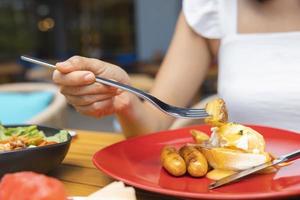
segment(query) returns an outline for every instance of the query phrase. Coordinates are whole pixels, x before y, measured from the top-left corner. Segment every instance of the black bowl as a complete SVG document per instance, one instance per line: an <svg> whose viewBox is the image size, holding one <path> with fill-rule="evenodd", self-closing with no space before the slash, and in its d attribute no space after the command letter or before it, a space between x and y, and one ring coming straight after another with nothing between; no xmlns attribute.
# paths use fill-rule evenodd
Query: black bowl
<svg viewBox="0 0 300 200"><path fill-rule="evenodd" d="M66 155L70 146L71 141L71 137L72 136L68 135L68 140L65 142L49 145L39 147L29 148L1 153L0 154L0 177L7 173L22 171L32 171L40 173L47 173L58 166L62 162ZM46 136L51 136L59 132L61 130L53 128L41 126L37 126L39 130L42 130ZM9 126L4 127L10 127L29 126L27 125L13 125Z"/></svg>

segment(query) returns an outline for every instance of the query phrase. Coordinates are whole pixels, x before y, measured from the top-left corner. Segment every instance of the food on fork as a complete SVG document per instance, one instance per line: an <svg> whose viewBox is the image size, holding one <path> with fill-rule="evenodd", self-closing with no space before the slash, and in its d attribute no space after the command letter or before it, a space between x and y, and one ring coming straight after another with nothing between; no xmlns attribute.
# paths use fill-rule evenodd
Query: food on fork
<svg viewBox="0 0 300 200"><path fill-rule="evenodd" d="M180 148L180 156L185 160L187 171L192 177L200 177L206 175L208 179L218 180L234 173L240 171L265 163L274 159L265 149L266 144L262 135L251 128L237 123L228 122L228 116L225 102L221 99L217 99L207 103L206 110L211 116L204 120L208 124L212 126L210 135L198 130L192 130L190 131L195 144L187 144ZM271 167L258 172L261 173L269 173L276 172L278 167ZM162 164L166 170L174 167L172 163L168 163L168 169L165 167L166 163Z"/></svg>
<svg viewBox="0 0 300 200"><path fill-rule="evenodd" d="M220 98L217 98L207 103L205 109L206 111L210 116L204 119L204 122L207 124L214 126L219 126L225 123L227 123L228 119L228 114L224 100Z"/></svg>

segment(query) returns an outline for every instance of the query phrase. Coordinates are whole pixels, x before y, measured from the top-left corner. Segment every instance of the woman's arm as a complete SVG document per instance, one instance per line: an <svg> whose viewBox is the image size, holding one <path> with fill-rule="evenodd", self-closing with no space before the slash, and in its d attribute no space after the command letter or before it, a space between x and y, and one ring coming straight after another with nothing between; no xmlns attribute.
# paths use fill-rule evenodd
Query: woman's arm
<svg viewBox="0 0 300 200"><path fill-rule="evenodd" d="M68 102L75 107L78 112L91 116L100 117L112 114L116 114L122 127L124 134L128 137L168 128L174 119L158 110L147 102L143 102L135 96L130 93L100 84L94 81L96 76L112 79L122 83L130 84L130 79L127 73L118 66L95 59L75 56L65 61L56 64L56 69L53 74L53 78L54 82L60 85L61 91L66 97ZM211 61L211 56L206 40L192 31L187 24L182 13L178 20L175 33L165 59L158 74L153 88L151 92L153 95L166 102L177 106L186 107L203 81L208 67Z"/></svg>
<svg viewBox="0 0 300 200"><path fill-rule="evenodd" d="M151 93L158 98L170 104L182 107L184 107L188 105L202 83L205 77L207 70L211 63L212 57L206 40L194 32L188 25L183 14L181 13L178 20L175 32L168 51L157 76L153 87ZM174 118L166 115L147 102L143 102L131 95L129 102L129 106L117 115L125 134L128 137L138 134L150 132L168 128L171 124Z"/></svg>

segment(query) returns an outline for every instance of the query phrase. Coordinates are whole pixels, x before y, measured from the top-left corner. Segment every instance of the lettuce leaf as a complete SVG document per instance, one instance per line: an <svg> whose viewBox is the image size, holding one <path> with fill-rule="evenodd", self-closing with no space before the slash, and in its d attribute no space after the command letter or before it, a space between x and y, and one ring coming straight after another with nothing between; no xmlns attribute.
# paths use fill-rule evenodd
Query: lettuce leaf
<svg viewBox="0 0 300 200"><path fill-rule="evenodd" d="M64 142L68 140L68 132L65 130L61 130L60 132L52 136L46 138L47 141L50 142L55 142L59 143Z"/></svg>
<svg viewBox="0 0 300 200"><path fill-rule="evenodd" d="M6 140L7 138L7 136L5 134L5 130L4 125L3 127L0 123L0 142L2 140Z"/></svg>
<svg viewBox="0 0 300 200"><path fill-rule="evenodd" d="M26 145L29 146L31 145L36 146L45 140L49 142L52 141L52 142L56 142L58 143L67 141L68 137L68 133L66 130L62 130L56 134L52 136L48 137L45 136L44 132L39 130L36 125L20 127L6 128L0 124L0 141L3 140L9 140L11 136L12 137L17 137L21 139L26 142Z"/></svg>

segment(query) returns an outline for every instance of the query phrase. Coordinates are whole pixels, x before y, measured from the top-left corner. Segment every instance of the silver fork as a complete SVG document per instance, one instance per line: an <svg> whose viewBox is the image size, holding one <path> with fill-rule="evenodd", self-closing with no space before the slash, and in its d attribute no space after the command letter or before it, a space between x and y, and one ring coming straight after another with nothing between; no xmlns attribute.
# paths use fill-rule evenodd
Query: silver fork
<svg viewBox="0 0 300 200"><path fill-rule="evenodd" d="M204 118L209 116L205 110L206 109L193 109L176 107L168 104L149 94L143 91L128 85L111 80L96 76L96 82L121 89L132 93L143 99L148 101L154 105L156 107L165 113L174 117L179 118L190 118L199 119ZM50 64L42 60L26 56L21 56L22 60L36 64L50 68L55 69L55 65Z"/></svg>

